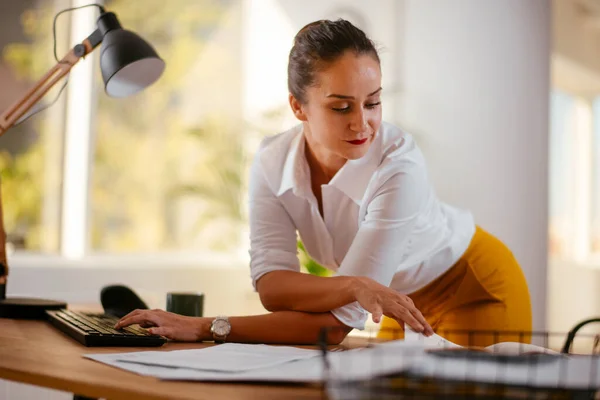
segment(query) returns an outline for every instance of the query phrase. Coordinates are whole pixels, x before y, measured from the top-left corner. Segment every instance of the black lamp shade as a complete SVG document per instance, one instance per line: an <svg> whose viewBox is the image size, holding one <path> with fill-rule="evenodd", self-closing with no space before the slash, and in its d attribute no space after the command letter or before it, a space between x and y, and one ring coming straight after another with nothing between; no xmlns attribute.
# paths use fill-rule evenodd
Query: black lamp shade
<svg viewBox="0 0 600 400"><path fill-rule="evenodd" d="M165 67L165 63L158 55L152 46L133 32L121 29L115 29L107 32L103 38L100 56L100 67L107 94L112 97L126 97L134 94L153 84L161 75Z"/></svg>

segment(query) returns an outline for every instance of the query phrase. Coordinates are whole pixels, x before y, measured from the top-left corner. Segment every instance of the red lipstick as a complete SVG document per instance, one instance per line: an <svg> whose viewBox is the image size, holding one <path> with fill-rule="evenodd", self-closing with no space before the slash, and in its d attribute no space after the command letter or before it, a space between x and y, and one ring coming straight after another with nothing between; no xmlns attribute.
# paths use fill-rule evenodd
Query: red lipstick
<svg viewBox="0 0 600 400"><path fill-rule="evenodd" d="M355 145L361 145L365 143L368 139L369 138L365 138L360 140L346 141L349 143Z"/></svg>

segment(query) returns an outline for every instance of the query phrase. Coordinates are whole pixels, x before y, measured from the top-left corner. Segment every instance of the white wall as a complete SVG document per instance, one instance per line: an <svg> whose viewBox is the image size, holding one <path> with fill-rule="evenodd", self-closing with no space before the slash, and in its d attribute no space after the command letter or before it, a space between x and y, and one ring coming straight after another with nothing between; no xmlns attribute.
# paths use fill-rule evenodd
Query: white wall
<svg viewBox="0 0 600 400"><path fill-rule="evenodd" d="M546 322L547 217L548 192L547 188L548 126L550 40L550 3L545 0L452 0L406 0L403 92L399 113L405 129L415 134L427 157L432 178L441 198L454 205L468 208L474 212L476 222L508 244L523 267L532 295L535 329L544 329Z"/></svg>

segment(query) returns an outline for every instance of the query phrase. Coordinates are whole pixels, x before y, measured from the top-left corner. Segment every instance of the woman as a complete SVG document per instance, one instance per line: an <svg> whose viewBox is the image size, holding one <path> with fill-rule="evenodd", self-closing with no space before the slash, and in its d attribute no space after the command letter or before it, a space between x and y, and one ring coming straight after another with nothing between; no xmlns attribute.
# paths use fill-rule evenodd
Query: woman
<svg viewBox="0 0 600 400"><path fill-rule="evenodd" d="M499 241L474 224L471 214L439 202L429 182L423 156L410 135L382 121L380 60L373 44L362 31L347 21L315 21L299 30L289 57L288 74L289 104L300 125L263 141L253 163L250 186L251 272L253 283L265 307L272 314L244 317L190 318L159 311L135 311L121 320L117 327L140 323L154 333L178 340L218 340L267 343L315 343L321 326L338 326L328 340L332 343L339 343L352 328L362 329L369 312L376 323L384 316L380 336L401 338L404 322L415 331L431 336L433 327L449 339L463 345L485 345L509 339L506 335L461 335L457 330L531 331L531 308L526 281L511 252ZM338 273L333 277L319 277L300 273L296 244L297 231L307 250L319 262Z"/></svg>

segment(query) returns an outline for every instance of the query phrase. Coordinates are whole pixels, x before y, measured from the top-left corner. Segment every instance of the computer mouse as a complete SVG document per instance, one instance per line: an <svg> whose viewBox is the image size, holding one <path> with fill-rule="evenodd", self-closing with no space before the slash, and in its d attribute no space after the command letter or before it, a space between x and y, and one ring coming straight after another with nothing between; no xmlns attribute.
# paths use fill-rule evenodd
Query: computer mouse
<svg viewBox="0 0 600 400"><path fill-rule="evenodd" d="M130 288L122 285L110 285L105 287L101 290L100 297L101 303L105 313L120 318L136 309L148 309L148 307L140 297Z"/></svg>

